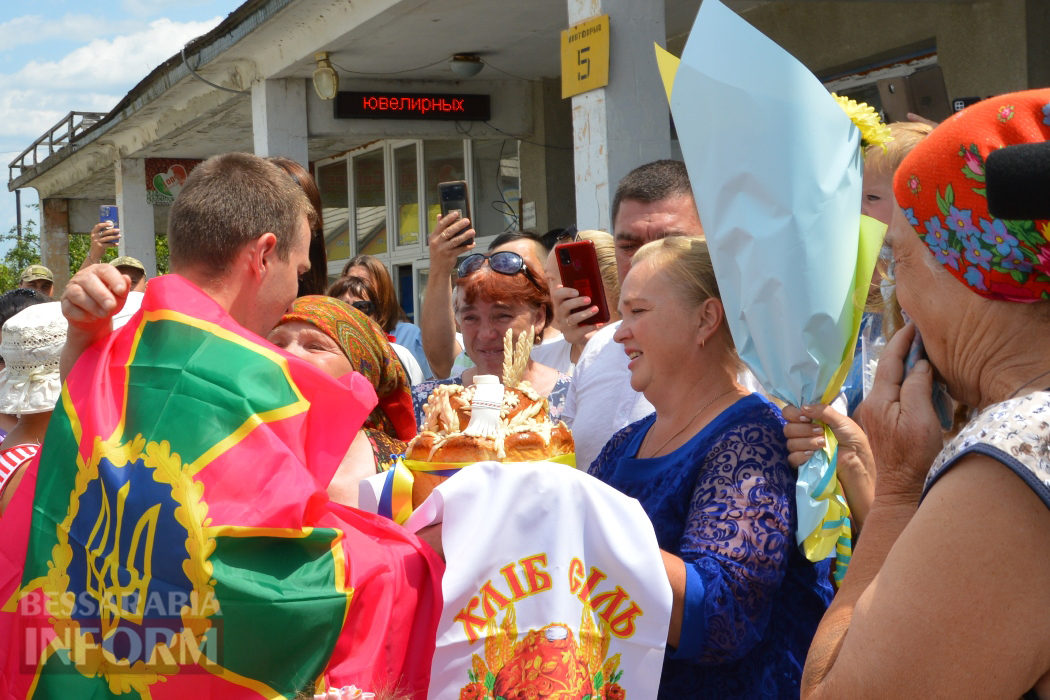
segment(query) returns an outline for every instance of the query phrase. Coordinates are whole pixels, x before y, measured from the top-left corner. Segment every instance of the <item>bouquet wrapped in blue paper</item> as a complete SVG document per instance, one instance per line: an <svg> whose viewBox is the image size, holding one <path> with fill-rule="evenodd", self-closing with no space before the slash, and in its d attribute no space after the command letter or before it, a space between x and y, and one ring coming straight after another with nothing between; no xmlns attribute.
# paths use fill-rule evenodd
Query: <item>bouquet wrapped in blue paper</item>
<svg viewBox="0 0 1050 700"><path fill-rule="evenodd" d="M872 109L831 95L801 63L716 0L704 0L680 61L658 47L657 57L718 281L729 327L741 357L770 394L792 405L831 401L838 394L850 366L869 286L886 226L861 214L862 145L889 137ZM835 473L835 437L826 429L827 446L800 468L797 482L798 542L809 559L817 562L837 552L837 577L843 573L851 552L849 511Z"/></svg>

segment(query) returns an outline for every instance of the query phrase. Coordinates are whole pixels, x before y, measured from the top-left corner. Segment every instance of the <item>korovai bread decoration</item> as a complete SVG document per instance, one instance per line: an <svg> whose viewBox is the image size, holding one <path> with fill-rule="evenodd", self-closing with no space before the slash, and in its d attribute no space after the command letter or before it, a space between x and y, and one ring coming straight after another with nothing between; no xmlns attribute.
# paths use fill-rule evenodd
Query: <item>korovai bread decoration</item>
<svg viewBox="0 0 1050 700"><path fill-rule="evenodd" d="M547 399L538 394L527 381L522 380L532 346L531 333L522 333L517 344L513 343L512 330L508 329L504 342L504 382L492 375L477 375L472 386L438 385L431 393L424 408L425 421L419 434L408 443L405 456L407 460L431 463L464 464L490 460L504 462L539 461L574 453L574 443L570 432L563 422L553 423L549 417ZM413 507L417 507L445 477L416 470L413 483Z"/></svg>
<svg viewBox="0 0 1050 700"><path fill-rule="evenodd" d="M520 384L528 363L534 343L532 334L525 332L521 333L516 344L514 346L512 329L508 329L504 337L503 382L505 386L513 388Z"/></svg>

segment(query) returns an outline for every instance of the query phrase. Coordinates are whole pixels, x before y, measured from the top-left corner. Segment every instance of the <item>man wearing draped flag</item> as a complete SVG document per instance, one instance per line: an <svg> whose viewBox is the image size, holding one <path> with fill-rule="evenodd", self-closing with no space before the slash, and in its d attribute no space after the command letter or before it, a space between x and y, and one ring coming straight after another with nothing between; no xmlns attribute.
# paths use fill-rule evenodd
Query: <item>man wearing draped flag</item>
<svg viewBox="0 0 1050 700"><path fill-rule="evenodd" d="M243 153L211 158L194 171L172 209L169 231L173 274L150 281L141 309L120 331L109 333L110 319L127 296L127 280L109 266L95 266L76 275L63 302L70 325L69 355L81 355L71 369L38 460L31 464L0 526L0 697L283 698L351 683L368 689L395 688L422 697L428 682L440 601L441 561L429 546L392 523L330 501L325 491L376 399L369 383L355 374L337 381L262 340L295 296L297 276L308 268L310 206L294 182L271 164Z"/></svg>

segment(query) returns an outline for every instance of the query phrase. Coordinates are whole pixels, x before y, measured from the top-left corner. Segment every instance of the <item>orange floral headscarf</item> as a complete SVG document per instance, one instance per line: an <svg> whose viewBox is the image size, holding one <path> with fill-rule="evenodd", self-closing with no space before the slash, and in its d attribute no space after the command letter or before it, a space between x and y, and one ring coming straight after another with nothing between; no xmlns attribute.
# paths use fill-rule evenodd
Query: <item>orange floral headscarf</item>
<svg viewBox="0 0 1050 700"><path fill-rule="evenodd" d="M416 435L415 419L408 376L381 328L372 320L348 304L332 297L311 295L297 298L290 309L281 319L281 324L299 320L312 324L338 343L348 358L353 369L364 376L375 389L380 402L365 422L364 429L379 431L394 439L406 442Z"/></svg>
<svg viewBox="0 0 1050 700"><path fill-rule="evenodd" d="M895 173L894 190L898 205L936 260L975 293L990 299L1032 303L1050 298L1050 221L1002 220L990 216L985 189L985 160L991 152L1009 145L1050 141L1050 88L997 96L973 105L945 121L912 150Z"/></svg>

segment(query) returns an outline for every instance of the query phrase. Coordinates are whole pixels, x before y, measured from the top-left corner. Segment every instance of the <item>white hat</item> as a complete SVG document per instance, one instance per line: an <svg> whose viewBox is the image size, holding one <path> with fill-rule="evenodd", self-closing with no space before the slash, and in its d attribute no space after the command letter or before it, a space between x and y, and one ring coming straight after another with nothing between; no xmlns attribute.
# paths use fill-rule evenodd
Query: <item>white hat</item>
<svg viewBox="0 0 1050 700"><path fill-rule="evenodd" d="M0 344L0 353L7 366L0 374L0 414L31 414L53 410L60 395L61 387L59 372L60 357L66 340L67 324L58 301L29 306L3 324L3 338Z"/></svg>

